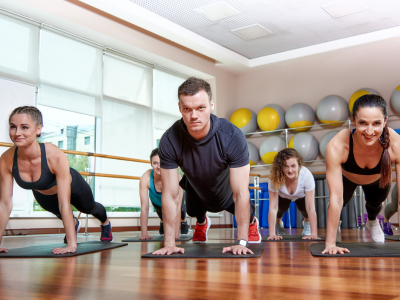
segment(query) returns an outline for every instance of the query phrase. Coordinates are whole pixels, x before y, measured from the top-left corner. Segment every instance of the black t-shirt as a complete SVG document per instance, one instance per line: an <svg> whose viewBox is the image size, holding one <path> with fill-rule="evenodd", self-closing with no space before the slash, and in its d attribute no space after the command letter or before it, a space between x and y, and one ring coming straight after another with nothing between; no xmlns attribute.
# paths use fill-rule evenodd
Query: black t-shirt
<svg viewBox="0 0 400 300"><path fill-rule="evenodd" d="M162 169L173 169L179 166L185 174L180 183L181 187L188 192L190 189L187 185L191 185L196 193L198 199L216 208L222 208L232 195L232 190L230 185L229 168L235 168L244 166L249 164L249 155L247 143L244 134L235 126L225 119L217 117L211 114L210 129L206 137L202 141L197 141L188 133L187 128L182 119L174 123L164 134L161 139L159 146L159 155Z"/></svg>

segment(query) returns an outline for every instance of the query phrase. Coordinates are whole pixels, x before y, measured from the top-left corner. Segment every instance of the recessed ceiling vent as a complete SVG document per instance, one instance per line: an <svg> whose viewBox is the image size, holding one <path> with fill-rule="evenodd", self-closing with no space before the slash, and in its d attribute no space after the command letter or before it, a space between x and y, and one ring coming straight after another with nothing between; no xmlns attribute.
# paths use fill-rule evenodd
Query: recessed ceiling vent
<svg viewBox="0 0 400 300"><path fill-rule="evenodd" d="M194 11L202 15L211 21L215 21L221 19L235 15L240 13L240 11L235 8L227 3L223 1L219 1L194 9Z"/></svg>
<svg viewBox="0 0 400 300"><path fill-rule="evenodd" d="M358 0L342 0L337 2L336 2L322 6L323 9L334 18L338 18L365 11L368 8Z"/></svg>
<svg viewBox="0 0 400 300"><path fill-rule="evenodd" d="M266 36L273 34L272 32L261 25L259 24L255 24L232 30L230 31L245 40L251 40Z"/></svg>

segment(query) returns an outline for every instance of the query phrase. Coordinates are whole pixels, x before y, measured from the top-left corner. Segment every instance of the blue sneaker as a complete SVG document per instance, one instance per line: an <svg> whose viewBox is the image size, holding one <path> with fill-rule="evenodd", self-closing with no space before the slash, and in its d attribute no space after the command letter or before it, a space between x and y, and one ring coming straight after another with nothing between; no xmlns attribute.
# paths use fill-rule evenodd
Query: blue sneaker
<svg viewBox="0 0 400 300"><path fill-rule="evenodd" d="M393 232L391 227L391 223L389 222L383 222L383 231L385 235L393 235Z"/></svg>

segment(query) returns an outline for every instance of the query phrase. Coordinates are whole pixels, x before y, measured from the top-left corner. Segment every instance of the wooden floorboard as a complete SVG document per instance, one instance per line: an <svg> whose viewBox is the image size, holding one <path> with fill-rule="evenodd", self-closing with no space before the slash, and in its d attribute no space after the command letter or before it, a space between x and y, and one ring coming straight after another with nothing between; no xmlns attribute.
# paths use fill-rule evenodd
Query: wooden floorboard
<svg viewBox="0 0 400 300"><path fill-rule="evenodd" d="M400 300L400 258L334 258L312 257L309 251L310 242L291 242L265 243L265 250L260 258L242 259L141 259L140 255L155 250L163 245L159 241L148 243L131 243L124 247L92 254L66 258L0 259L0 299L195 299L279 299L393 299ZM2 247L17 248L42 244L62 242L63 235L42 235L40 236L3 237ZM354 229L343 229L342 234L343 242L370 241L369 231ZM233 235L230 229L214 229L209 232L211 238L222 238L211 242L225 242ZM138 232L117 232L113 241L120 242L123 238L135 236ZM99 234L91 233L89 237L79 235L78 242L99 239ZM293 229L291 234L301 234L300 230ZM269 230L263 229L263 235L267 235ZM324 235L325 231L320 229L319 234Z"/></svg>

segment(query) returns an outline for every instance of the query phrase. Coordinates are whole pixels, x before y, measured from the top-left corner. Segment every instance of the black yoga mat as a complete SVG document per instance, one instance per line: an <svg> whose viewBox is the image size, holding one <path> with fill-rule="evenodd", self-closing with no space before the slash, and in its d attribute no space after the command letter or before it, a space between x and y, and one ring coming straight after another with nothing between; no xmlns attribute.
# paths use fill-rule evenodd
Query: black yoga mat
<svg viewBox="0 0 400 300"><path fill-rule="evenodd" d="M281 240L268 240L266 239L270 236L263 236L262 239L263 242L285 242L289 241L300 242L312 242L325 241L325 236L318 236L318 237L322 238L318 240L316 239L302 239L303 236L301 235L284 235Z"/></svg>
<svg viewBox="0 0 400 300"><path fill-rule="evenodd" d="M208 244L189 244L179 245L179 247L184 248L185 252L184 254L180 253L168 255L154 255L150 252L141 256L143 258L251 258L260 257L264 249L264 244L250 244L249 247L253 252L255 254L237 255L233 255L231 252L227 253L222 253L223 247L228 247L234 245L231 243L210 243Z"/></svg>
<svg viewBox="0 0 400 300"><path fill-rule="evenodd" d="M163 242L164 240L164 236L162 235L158 236L153 236L153 238L149 240L139 240L139 236L128 238L121 241L123 242ZM193 237L193 235L180 235L180 239L176 239L176 241L188 241L192 239Z"/></svg>
<svg viewBox="0 0 400 300"><path fill-rule="evenodd" d="M400 241L400 235L385 235L385 239L395 241Z"/></svg>
<svg viewBox="0 0 400 300"><path fill-rule="evenodd" d="M63 243L53 244L40 245L21 248L8 249L8 253L0 253L0 258L45 258L52 257L50 258L67 257L76 256L100 251L105 250L116 248L129 245L125 243L118 243L95 241L91 241L87 242L77 243L77 251L71 255L71 253L65 254L53 254L52 252L54 248L59 247L63 247L67 246Z"/></svg>
<svg viewBox="0 0 400 300"><path fill-rule="evenodd" d="M355 243L338 243L337 246L341 247L346 248L351 252L349 253L332 255L326 254L321 254L325 247L325 244L319 243L315 243L310 245L310 251L313 256L332 257L400 257L400 243L383 243L361 242Z"/></svg>

